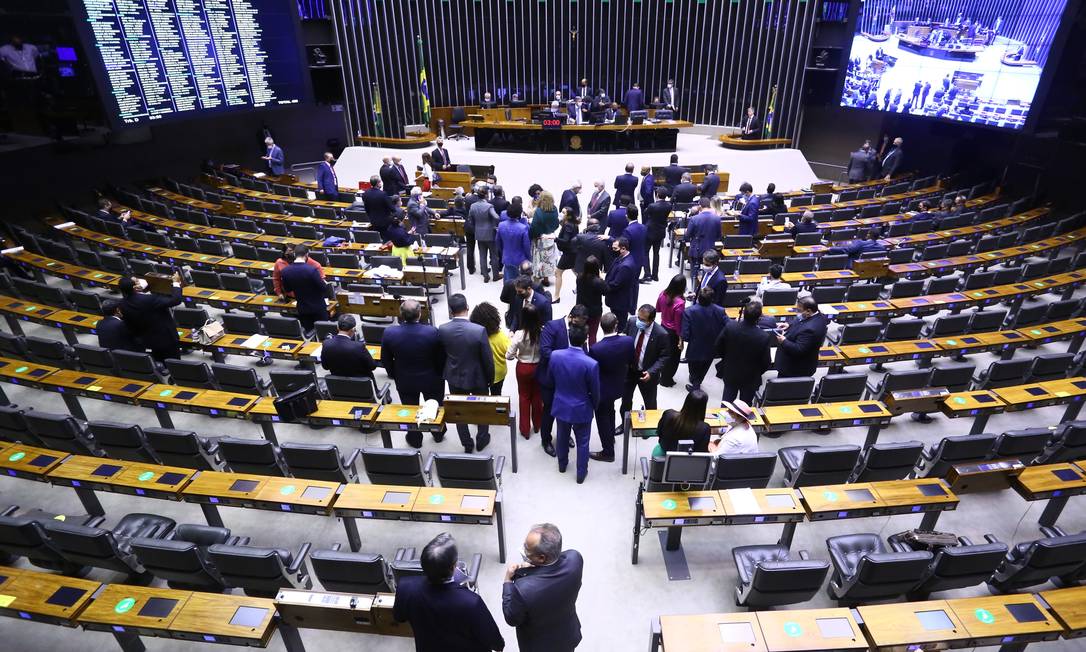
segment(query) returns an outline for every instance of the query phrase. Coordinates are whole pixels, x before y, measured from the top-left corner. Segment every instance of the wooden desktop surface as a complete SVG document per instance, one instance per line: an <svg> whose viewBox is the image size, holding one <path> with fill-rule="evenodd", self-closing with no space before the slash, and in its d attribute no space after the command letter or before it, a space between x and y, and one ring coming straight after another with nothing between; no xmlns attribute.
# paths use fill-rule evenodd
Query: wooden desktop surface
<svg viewBox="0 0 1086 652"><path fill-rule="evenodd" d="M1060 496L1075 495L1086 493L1086 472L1074 464L1068 463L1058 463L1026 467L1019 473L1011 478L1011 485L1026 501L1041 500Z"/></svg>
<svg viewBox="0 0 1086 652"><path fill-rule="evenodd" d="M874 488L873 483L851 483L847 484L804 487L799 489L806 512L811 520L819 520L825 518L843 518L847 515L853 516L870 514L873 510L878 510L884 506ZM870 496L859 496L865 492Z"/></svg>
<svg viewBox="0 0 1086 652"><path fill-rule="evenodd" d="M878 650L898 648L905 651L905 646L932 643L962 644L971 637L946 600L930 600L932 601L860 606L858 610L864 622L864 627L870 640ZM942 612L949 621L951 627L944 629L925 629L917 615L924 612Z"/></svg>
<svg viewBox="0 0 1086 652"><path fill-rule="evenodd" d="M1086 634L1086 586L1051 590L1040 592L1040 596L1048 603L1056 617L1064 629L1064 637L1069 638L1079 638Z"/></svg>
<svg viewBox="0 0 1086 652"><path fill-rule="evenodd" d="M230 637L232 643L240 639L250 646L265 647L276 630L274 600L237 594L221 594L201 592L193 592L189 598L173 619L170 628L171 635L189 640L206 641L205 636L222 637ZM262 618L256 626L249 626L230 624L237 611L241 607L266 610Z"/></svg>
<svg viewBox="0 0 1086 652"><path fill-rule="evenodd" d="M0 605L0 613L22 617L20 613L26 613L35 619L40 618L61 624L74 626L76 617L91 600L92 596L103 585L96 581L42 572L24 571L0 566L0 576L12 577L0 586L2 601ZM69 588L84 591L69 607L47 602L61 588Z"/></svg>
<svg viewBox="0 0 1086 652"><path fill-rule="evenodd" d="M825 608L823 609L809 609L770 611L761 611L756 614L762 634L769 652L834 652L842 650L868 650L868 643L849 608ZM824 637L818 621L837 621L846 621L852 633L846 637Z"/></svg>
<svg viewBox="0 0 1086 652"><path fill-rule="evenodd" d="M725 513L718 491L710 490L706 491L672 492L646 492L642 494L644 517L649 520L660 519L674 520L701 519L722 520ZM707 503L697 510L692 506L695 501Z"/></svg>
<svg viewBox="0 0 1086 652"><path fill-rule="evenodd" d="M69 454L65 452L29 446L19 443L12 443L3 449L2 455L0 455L0 469L2 473L11 476L44 481L47 474L61 463Z"/></svg>
<svg viewBox="0 0 1086 652"><path fill-rule="evenodd" d="M384 404L374 420L375 426L386 428L394 425L398 430L402 425L404 430L416 427L434 427L444 425L445 411L443 407L439 408L435 419L418 422L416 417L420 406L401 404Z"/></svg>
<svg viewBox="0 0 1086 652"><path fill-rule="evenodd" d="M936 478L930 479L890 480L873 483L874 491L881 503L892 511L896 508L910 508L921 511L944 510L955 510L960 501L943 480ZM925 494L921 487L933 487L928 492L935 495Z"/></svg>
<svg viewBox="0 0 1086 652"><path fill-rule="evenodd" d="M1031 640L1055 640L1063 629L1056 619L1046 614L1044 607L1029 593L1015 594L954 599L947 601L957 620L961 622L977 646L998 644L1007 637L1024 638ZM1044 620L1020 622L1008 608L1016 605L1028 605L1044 616Z"/></svg>
<svg viewBox="0 0 1086 652"><path fill-rule="evenodd" d="M185 497L200 498L200 502L206 502L211 498L217 499L224 498L235 501L253 501L269 479L269 476L253 475L228 472L202 471L181 491ZM230 486L239 481L249 481L257 483L249 491L231 490Z"/></svg>
<svg viewBox="0 0 1086 652"><path fill-rule="evenodd" d="M340 494L335 498L334 510L350 510L380 512L393 512L405 514L410 514L420 491L420 487L390 485L352 484L343 485ZM387 494L397 494L397 500L390 502L383 502Z"/></svg>
<svg viewBox="0 0 1086 652"><path fill-rule="evenodd" d="M135 630L140 634L164 635L178 614L194 593L189 591L119 584L110 584L105 586L85 610L78 617L79 623L102 626L108 630L115 626ZM172 606L169 612L161 617L142 616L138 613L154 598L177 601Z"/></svg>
<svg viewBox="0 0 1086 652"><path fill-rule="evenodd" d="M762 634L758 619L758 614L751 612L728 613L693 615L668 615L660 617L662 642L665 652L768 652L768 648ZM737 627L737 640L726 640L722 634L722 625L726 627L730 625Z"/></svg>
<svg viewBox="0 0 1086 652"><path fill-rule="evenodd" d="M494 515L496 492L491 490L458 489L440 487L421 487L412 509L414 514L433 514L456 515L478 517L489 517ZM462 505L463 498L468 497L482 497L486 499L486 504L479 507L466 507Z"/></svg>

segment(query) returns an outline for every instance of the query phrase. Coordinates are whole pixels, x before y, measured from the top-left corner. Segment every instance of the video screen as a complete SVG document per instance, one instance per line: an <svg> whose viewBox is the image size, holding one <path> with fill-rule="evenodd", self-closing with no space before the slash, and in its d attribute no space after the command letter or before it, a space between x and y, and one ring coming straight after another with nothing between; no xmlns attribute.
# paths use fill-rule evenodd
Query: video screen
<svg viewBox="0 0 1086 652"><path fill-rule="evenodd" d="M927 117L1009 129L1023 129L1045 66L1057 64L1052 49L1067 0L867 0L861 5L847 62L840 106Z"/></svg>

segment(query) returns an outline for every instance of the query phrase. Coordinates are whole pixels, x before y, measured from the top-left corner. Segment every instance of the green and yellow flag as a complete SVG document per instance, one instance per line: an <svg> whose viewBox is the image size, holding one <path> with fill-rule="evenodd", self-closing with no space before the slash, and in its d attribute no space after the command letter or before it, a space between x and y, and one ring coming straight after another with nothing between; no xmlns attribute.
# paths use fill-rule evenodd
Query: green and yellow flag
<svg viewBox="0 0 1086 652"><path fill-rule="evenodd" d="M423 55L423 43L420 35L417 38L417 56L419 71L419 80L420 88L419 93L422 123L429 125L431 117L430 104L430 99L427 80L427 75Z"/></svg>
<svg viewBox="0 0 1086 652"><path fill-rule="evenodd" d="M383 115L380 92L376 83L373 83L372 106L374 129L374 135L381 137L385 135L383 120Z"/></svg>

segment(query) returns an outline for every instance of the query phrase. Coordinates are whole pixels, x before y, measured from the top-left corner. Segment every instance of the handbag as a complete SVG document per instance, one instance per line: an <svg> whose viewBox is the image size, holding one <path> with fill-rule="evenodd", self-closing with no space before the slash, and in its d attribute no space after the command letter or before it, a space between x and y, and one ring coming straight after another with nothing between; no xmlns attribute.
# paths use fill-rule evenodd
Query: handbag
<svg viewBox="0 0 1086 652"><path fill-rule="evenodd" d="M274 399L273 403L279 418L283 421L297 421L316 411L317 407L318 395L317 387L313 382Z"/></svg>
<svg viewBox="0 0 1086 652"><path fill-rule="evenodd" d="M892 535L887 539L893 543L901 543L915 551L930 551L934 553L943 548L958 546L958 539L954 534L927 530L914 529Z"/></svg>
<svg viewBox="0 0 1086 652"><path fill-rule="evenodd" d="M201 327L193 330L192 336L195 342L200 345L206 346L211 344L225 334L223 323L209 318L206 323Z"/></svg>

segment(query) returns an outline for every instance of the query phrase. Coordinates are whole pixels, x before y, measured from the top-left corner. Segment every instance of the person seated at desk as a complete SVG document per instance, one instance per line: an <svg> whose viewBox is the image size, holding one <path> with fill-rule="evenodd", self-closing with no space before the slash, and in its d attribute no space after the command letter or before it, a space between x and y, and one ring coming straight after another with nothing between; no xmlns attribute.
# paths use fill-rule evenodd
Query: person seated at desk
<svg viewBox="0 0 1086 652"><path fill-rule="evenodd" d="M120 301L108 299L102 302L102 317L95 326L95 330L98 336L98 346L112 351L119 350L143 353L147 350L133 334L122 318L121 305Z"/></svg>
<svg viewBox="0 0 1086 652"><path fill-rule="evenodd" d="M886 252L886 246L879 241L880 234L878 228L872 228L867 231L864 239L852 241L844 246L832 247L827 250L827 254L847 254L851 262L855 260L865 253L876 252Z"/></svg>
<svg viewBox="0 0 1086 652"><path fill-rule="evenodd" d="M396 220L386 231L386 242L382 245L383 249L390 250L390 255L399 257L406 266L408 259L417 255L417 244L410 218L404 217L402 221Z"/></svg>
<svg viewBox="0 0 1086 652"><path fill-rule="evenodd" d="M527 106L527 102L523 99L521 97L519 93L514 93L511 98L510 103L510 107L515 108L521 108Z"/></svg>
<svg viewBox="0 0 1086 652"><path fill-rule="evenodd" d="M672 191L672 202L677 204L692 203L697 195L698 189L691 181L693 176L688 172L684 172L680 180L680 183L675 186Z"/></svg>
<svg viewBox="0 0 1086 652"><path fill-rule="evenodd" d="M805 210L797 224L786 219L784 226L784 231L789 234L794 238L800 234L818 232L818 227L814 220L814 213L809 210Z"/></svg>
<svg viewBox="0 0 1086 652"><path fill-rule="evenodd" d="M493 101L493 100L490 92L484 92L483 97L480 103L481 108L487 109L494 108L498 105Z"/></svg>
<svg viewBox="0 0 1086 652"><path fill-rule="evenodd" d="M774 215L786 212L787 208L782 194L776 192L776 188L775 183L769 183L766 190L766 194L762 196L759 211L761 215Z"/></svg>
<svg viewBox="0 0 1086 652"><path fill-rule="evenodd" d="M743 401L739 399L732 401L723 401L721 405L726 409L726 419L730 423L724 434L709 443L708 450L718 456L755 454L759 452L758 445L758 437L750 423L754 416L753 410Z"/></svg>
<svg viewBox="0 0 1086 652"><path fill-rule="evenodd" d="M132 227L136 227L146 230L151 231L155 230L153 225L140 222L133 222L132 217L131 210L126 209L118 213L112 212L113 204L109 199L103 197L98 200L98 210L94 216L106 222L111 222L122 225L126 229Z"/></svg>
<svg viewBox="0 0 1086 652"><path fill-rule="evenodd" d="M652 453L652 457L664 457L665 453L677 451L679 442L685 440L692 440L694 444L694 452L709 452L710 428L705 421L708 398L707 394L700 389L694 389L688 393L680 412L673 409L665 410L659 420L657 428L658 442Z"/></svg>
<svg viewBox="0 0 1086 652"><path fill-rule="evenodd" d="M783 272L783 266L779 264L774 264L770 266L769 272L759 283L754 295L759 301L763 299L764 293L768 290L783 290L792 289L789 284L781 280Z"/></svg>
<svg viewBox="0 0 1086 652"><path fill-rule="evenodd" d="M619 109L618 104L613 102L603 110L603 124L614 124L619 113Z"/></svg>
<svg viewBox="0 0 1086 652"><path fill-rule="evenodd" d="M321 355L321 366L333 375L351 377L372 377L377 365L367 348L364 342L355 339L355 329L358 322L353 314L341 314L337 320L338 333L323 341Z"/></svg>

